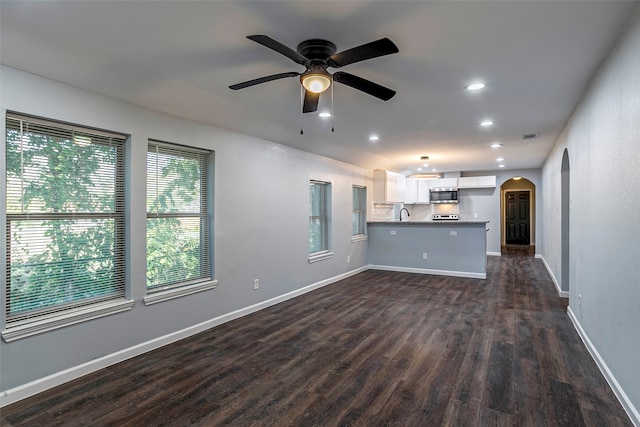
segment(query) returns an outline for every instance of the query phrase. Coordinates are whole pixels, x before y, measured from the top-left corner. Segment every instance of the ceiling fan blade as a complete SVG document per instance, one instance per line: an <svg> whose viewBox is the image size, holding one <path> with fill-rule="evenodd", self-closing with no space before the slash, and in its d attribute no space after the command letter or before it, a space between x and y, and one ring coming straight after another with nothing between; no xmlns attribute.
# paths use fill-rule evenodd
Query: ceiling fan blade
<svg viewBox="0 0 640 427"><path fill-rule="evenodd" d="M303 106L303 113L313 112L317 111L319 100L320 93L314 93L309 91L305 91Z"/></svg>
<svg viewBox="0 0 640 427"><path fill-rule="evenodd" d="M399 52L398 48L389 38L384 38L337 53L329 57L328 62L329 66L336 68L354 63Z"/></svg>
<svg viewBox="0 0 640 427"><path fill-rule="evenodd" d="M299 76L301 73L293 72L287 72L285 73L281 73L267 76L240 83L229 86L229 88L233 90L237 90L263 83L283 78Z"/></svg>
<svg viewBox="0 0 640 427"><path fill-rule="evenodd" d="M279 53L291 59L295 62L299 64L303 65L309 61L308 59L294 50L265 35L251 35L246 37L254 41Z"/></svg>
<svg viewBox="0 0 640 427"><path fill-rule="evenodd" d="M339 71L333 74L333 80L364 92L380 99L387 101L393 97L396 93L395 91L363 78L347 73Z"/></svg>

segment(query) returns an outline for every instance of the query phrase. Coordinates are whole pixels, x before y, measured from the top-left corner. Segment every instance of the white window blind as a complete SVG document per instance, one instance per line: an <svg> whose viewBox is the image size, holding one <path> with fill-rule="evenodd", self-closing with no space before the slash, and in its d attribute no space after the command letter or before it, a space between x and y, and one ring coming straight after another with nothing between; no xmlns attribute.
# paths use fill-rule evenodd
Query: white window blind
<svg viewBox="0 0 640 427"><path fill-rule="evenodd" d="M310 181L310 202L309 225L309 253L311 254L329 250L328 237L328 230L329 226L328 221L329 189L329 183L317 181Z"/></svg>
<svg viewBox="0 0 640 427"><path fill-rule="evenodd" d="M159 290L190 285L204 281L212 280L210 256L210 228L208 219L209 205L209 172L211 153L210 151L156 141L149 141L147 157L147 286L150 291Z"/></svg>
<svg viewBox="0 0 640 427"><path fill-rule="evenodd" d="M97 303L123 299L125 291L125 241L124 146L127 136L8 112L6 118L6 264L6 327L18 326Z"/></svg>
<svg viewBox="0 0 640 427"><path fill-rule="evenodd" d="M352 186L352 235L365 235L366 211L366 187L356 186Z"/></svg>

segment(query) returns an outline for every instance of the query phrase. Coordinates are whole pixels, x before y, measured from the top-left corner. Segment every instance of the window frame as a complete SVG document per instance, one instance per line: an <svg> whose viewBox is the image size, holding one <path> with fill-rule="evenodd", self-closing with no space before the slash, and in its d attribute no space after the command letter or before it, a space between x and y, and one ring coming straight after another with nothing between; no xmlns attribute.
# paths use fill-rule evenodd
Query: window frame
<svg viewBox="0 0 640 427"><path fill-rule="evenodd" d="M6 110L5 123L5 139L8 139L8 130L19 130L21 141L23 133L30 134L29 125L38 135L65 140L73 139L78 145L83 145L75 140L77 135L91 136L89 143L98 146L115 148L115 156L113 178L113 208L112 212L90 211L83 209L62 212L50 211L33 211L22 208L20 212L10 212L8 201L11 196L9 192L8 167L5 168L6 188L5 198L6 254L6 264L5 277L2 338L8 342L85 321L131 309L135 303L127 298L126 267L126 224L125 187L126 165L125 160L128 135L23 114ZM16 221L33 223L42 226L42 221L52 221L88 220L113 220L113 280L114 292L100 296L94 296L52 304L42 308L29 309L15 314L11 314L11 289L12 271L11 267L12 223ZM19 198L24 197L24 190L20 187ZM27 173L23 168L19 177L24 177ZM5 149L9 152L10 146L7 140Z"/></svg>
<svg viewBox="0 0 640 427"><path fill-rule="evenodd" d="M146 164L148 168L150 154L155 154L157 162L159 153L168 154L180 157L197 160L200 164L200 189L199 212L151 212L146 208L146 220L165 218L198 218L200 222L200 234L199 249L200 273L198 277L186 279L181 281L169 282L146 287L146 294L143 300L148 305L212 289L217 286L217 281L213 277L213 223L212 219L213 205L213 151L184 145L149 139L147 147ZM148 245L148 225L147 223L145 244ZM148 179L149 175L147 170L147 184L145 188L149 189Z"/></svg>
<svg viewBox="0 0 640 427"><path fill-rule="evenodd" d="M352 242L355 242L367 240L366 215L366 186L352 185L352 234L351 238ZM361 224L361 228L357 230L362 232L354 233L354 219L356 215L359 219L358 223Z"/></svg>
<svg viewBox="0 0 640 427"><path fill-rule="evenodd" d="M331 205L331 183L329 182L314 180L309 180L309 224L308 228L309 236L309 249L308 261L311 263L331 258L334 254L330 251L331 245L330 239L331 231L331 223L330 219ZM318 219L322 225L322 249L313 252L311 246L312 236L312 223ZM317 186L322 189L320 199L316 202L320 203L318 207L319 215L313 215L314 211L314 206L313 187Z"/></svg>

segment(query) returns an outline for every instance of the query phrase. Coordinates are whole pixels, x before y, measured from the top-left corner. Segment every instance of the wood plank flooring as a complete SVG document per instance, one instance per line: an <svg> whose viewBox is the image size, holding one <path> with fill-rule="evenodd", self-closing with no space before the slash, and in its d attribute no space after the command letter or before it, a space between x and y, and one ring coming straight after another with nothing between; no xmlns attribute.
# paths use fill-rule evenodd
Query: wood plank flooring
<svg viewBox="0 0 640 427"><path fill-rule="evenodd" d="M573 328L566 312L566 301L559 298L541 261L509 250L504 256L488 258L488 278L484 280L376 271L371 270L342 281L97 372L2 409L1 422L4 426L411 426L628 426L632 425Z"/></svg>

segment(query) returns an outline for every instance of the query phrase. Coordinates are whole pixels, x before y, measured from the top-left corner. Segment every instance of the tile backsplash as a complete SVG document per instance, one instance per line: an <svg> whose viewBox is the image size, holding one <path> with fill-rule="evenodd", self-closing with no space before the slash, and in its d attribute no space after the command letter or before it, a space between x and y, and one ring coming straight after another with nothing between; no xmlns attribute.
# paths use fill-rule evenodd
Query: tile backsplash
<svg viewBox="0 0 640 427"><path fill-rule="evenodd" d="M407 205L399 204L379 204L371 203L369 207L370 216L369 221L385 221L398 220L400 209L407 208L410 214L410 220L415 221L427 221L431 220L433 214L459 214L459 204L411 204Z"/></svg>

